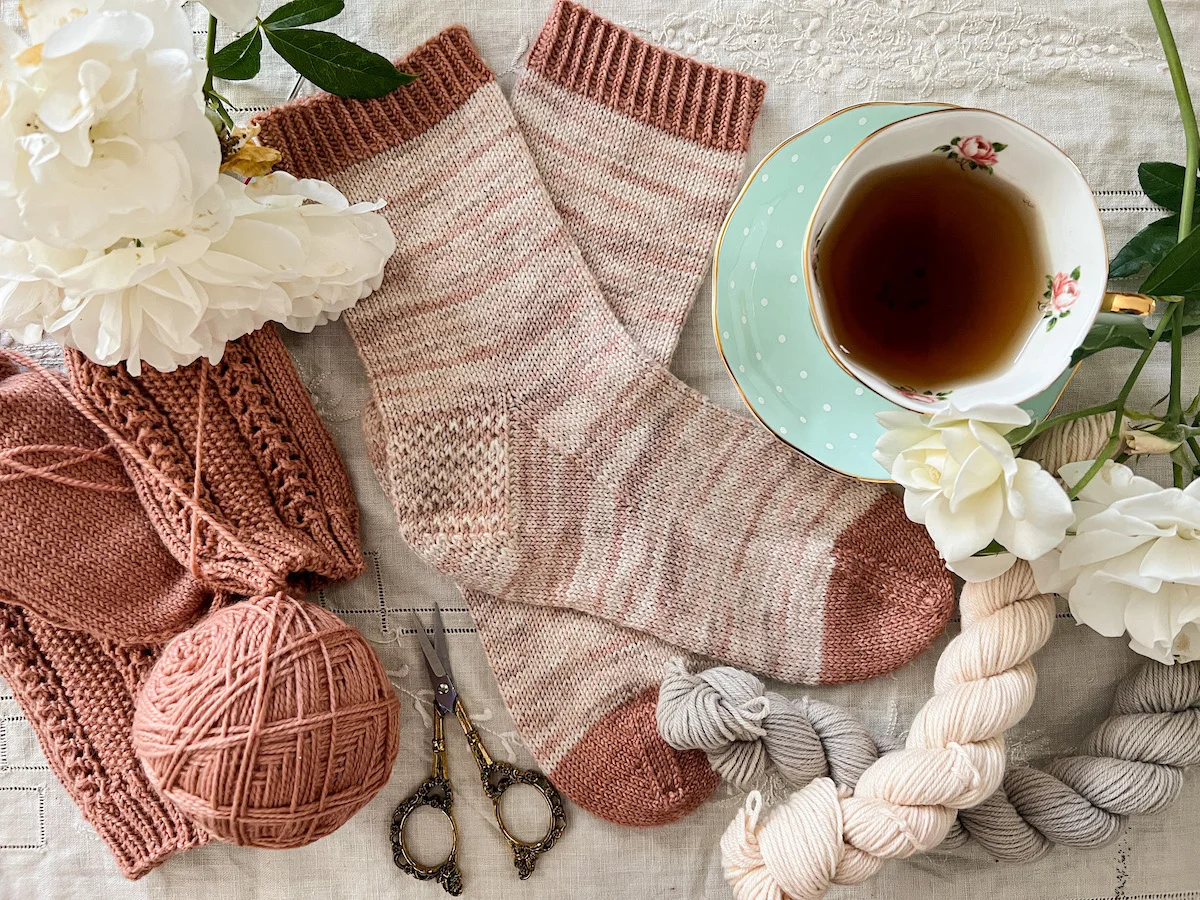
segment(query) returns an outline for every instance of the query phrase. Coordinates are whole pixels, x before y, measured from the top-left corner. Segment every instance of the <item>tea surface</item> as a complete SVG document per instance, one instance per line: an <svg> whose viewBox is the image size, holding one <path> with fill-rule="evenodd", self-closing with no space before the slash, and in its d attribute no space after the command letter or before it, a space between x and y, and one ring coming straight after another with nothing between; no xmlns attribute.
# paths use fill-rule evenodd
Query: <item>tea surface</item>
<svg viewBox="0 0 1200 900"><path fill-rule="evenodd" d="M1016 187L982 170L963 170L954 161L932 155L870 171L854 186L819 238L816 273L823 291L834 337L851 358L894 386L919 390L947 390L987 378L1013 363L1040 317L1038 306L1047 272L1037 218L1031 203Z"/></svg>

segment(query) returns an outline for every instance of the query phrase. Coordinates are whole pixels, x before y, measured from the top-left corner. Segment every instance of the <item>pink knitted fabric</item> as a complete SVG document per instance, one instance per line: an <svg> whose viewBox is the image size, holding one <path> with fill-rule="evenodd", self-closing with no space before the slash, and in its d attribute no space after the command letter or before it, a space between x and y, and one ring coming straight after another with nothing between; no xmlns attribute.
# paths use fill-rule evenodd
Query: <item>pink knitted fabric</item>
<svg viewBox="0 0 1200 900"><path fill-rule="evenodd" d="M462 29L450 29L419 49L401 65L422 77L412 88L371 104L317 97L271 113L262 120L264 139L284 152L285 165L300 176L330 177L352 195L388 190L398 224L424 243L393 260L392 290L349 318L381 402L368 413L366 426L376 465L411 542L466 583L486 588L495 569L514 569L495 539L542 528L507 514L538 505L513 491L513 471L546 469L546 459L514 448L512 410L494 396L528 387L493 375L514 362L496 360L507 347L553 361L555 349L529 346L520 334L563 333L563 322L545 322L503 306L471 310L472 292L531 294L505 277L518 259L539 300L518 305L539 310L556 304L537 263L564 270L560 234L543 235L546 221L500 221L500 212L522 214L546 198L487 71ZM713 238L706 220L723 214L725 180L735 171L762 94L758 82L668 55L572 4L558 3L530 58L534 72L523 79L514 103L555 202L618 317L658 363L670 354ZM604 570L603 557L646 560L635 544L627 554L615 543L589 566L564 579L535 570L524 586L499 600L478 589L466 591L504 695L527 741L564 791L596 813L632 824L654 824L688 811L712 789L712 772L661 750L650 737L657 680L670 646L574 609L652 628L590 600L588 588L628 574ZM845 563L817 573L826 607L802 642L771 635L766 643L787 648L808 680L868 677L905 661L940 630L950 609L950 585L928 545L881 492L835 485L825 495L831 510L841 493L852 498L849 532L823 551ZM554 562L579 551L582 524L560 508L549 510L568 529L521 556ZM713 654L701 601L670 638L690 649ZM627 223L653 220L658 209L674 216L681 239L650 241ZM485 258L445 279L437 302L422 249L445 261ZM389 334L400 317L442 318L445 331ZM749 428L730 427L784 472L807 467L781 462ZM478 464L465 464L460 434L480 437ZM522 603L561 599L565 586L577 593L558 608L522 609ZM797 574L823 552L820 540L797 553ZM615 783L621 774L629 796L596 796L596 784ZM462 397L430 397L430 388L457 379ZM710 191L671 190L671 165L688 189L709 180ZM578 484L571 511L587 507L590 487ZM592 524L619 538L624 536L602 512ZM649 171L634 161L664 154L668 162ZM720 129L701 118L715 110L729 111ZM532 259L519 234L544 241ZM446 224L462 214L465 234L446 233ZM698 158L702 149L731 152L731 159ZM472 329L471 315L488 322L489 336ZM659 197L628 197L631 184ZM466 359L430 358L470 348ZM576 165L554 167L555 157L576 159ZM710 542L720 556L725 540L714 534ZM412 473L428 474L428 483L412 485ZM608 181L597 170L622 168ZM857 494L870 499L856 516ZM494 273L493 283L481 283L478 273ZM624 204L626 222L610 214ZM888 573L872 582L880 562ZM632 234L637 250L622 249ZM703 98L699 111L686 97Z"/></svg>
<svg viewBox="0 0 1200 900"><path fill-rule="evenodd" d="M943 628L953 600L950 580L922 529L907 521L897 500L882 489L831 476L777 443L754 423L708 403L633 344L607 304L546 192L508 106L461 31L450 31L420 50L421 80L381 101L345 102L324 96L279 112L264 133L284 146L284 161L300 175L344 165L335 180L354 195L384 192L400 243L383 287L346 317L371 379L381 427L368 432L374 462L407 539L426 559L470 588L511 601L573 609L650 633L677 646L792 681L841 681L881 674L912 658Z"/></svg>
<svg viewBox="0 0 1200 900"><path fill-rule="evenodd" d="M199 574L204 582L239 595L266 595L286 586L303 592L324 584L356 577L364 568L358 536L358 512L348 475L275 328L270 325L228 345L219 365L201 361L167 374L146 367L136 379L122 365L104 368L69 350L68 371L76 395L129 444L133 452L122 451L122 460L163 543L178 561Z"/></svg>
<svg viewBox="0 0 1200 900"><path fill-rule="evenodd" d="M0 548L0 671L38 736L48 762L81 811L110 848L126 877L139 878L178 850L205 843L207 836L157 793L135 757L130 742L134 695L155 659L154 645L186 627L207 609L213 596L165 551L140 506L125 472L101 433L72 408L61 390L40 374L20 372L0 354Z"/></svg>

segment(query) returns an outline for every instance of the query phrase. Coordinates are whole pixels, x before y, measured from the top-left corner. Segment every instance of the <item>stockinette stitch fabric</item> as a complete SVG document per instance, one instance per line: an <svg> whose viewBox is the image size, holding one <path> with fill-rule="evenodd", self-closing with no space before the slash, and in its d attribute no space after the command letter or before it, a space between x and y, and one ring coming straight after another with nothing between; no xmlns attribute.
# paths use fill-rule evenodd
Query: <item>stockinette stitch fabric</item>
<svg viewBox="0 0 1200 900"><path fill-rule="evenodd" d="M101 433L70 405L68 387L52 374L18 370L19 355L0 350L0 548L0 672L37 735L46 760L84 816L108 846L124 876L138 879L176 852L206 843L208 835L156 791L134 754L130 739L136 694L156 659L156 645L190 624L208 609L215 596L169 555L158 540L112 447Z"/></svg>
<svg viewBox="0 0 1200 900"><path fill-rule="evenodd" d="M714 236L736 185L763 85L740 74L705 66L656 48L573 3L558 2L536 42L513 98L516 123L536 162L543 183L616 317L648 355L665 367L708 260ZM675 753L656 736L653 711L663 662L682 651L648 634L566 607L536 607L469 589L464 591L507 704L531 749L565 794L598 815L625 824L659 824L687 813L712 791L717 779L696 753ZM374 156L407 139L421 144L450 117L477 92L490 90L494 80L460 27L427 42L399 65L421 76L417 83L383 101L361 104L318 95L260 117L263 139L283 152L285 166L298 175L328 178L351 192L373 189L393 177ZM887 653L853 653L851 628L830 630L824 661L811 656L812 680L866 677L898 664ZM376 402L363 421L378 472L387 484L382 406ZM471 476L439 464L430 467L452 497ZM329 144L330 134L351 134L349 150ZM935 632L945 617L940 609L925 618ZM546 698L554 698L554 715L547 714ZM606 783L627 785L623 790L604 790ZM660 259L672 259L664 275Z"/></svg>
<svg viewBox="0 0 1200 900"><path fill-rule="evenodd" d="M136 379L121 365L103 368L70 349L66 354L68 374L76 396L129 444L120 456L152 523L171 554L206 583L236 595L268 595L285 586L300 592L360 575L364 566L358 536L358 512L349 477L273 324L229 344L218 365L203 360L165 374L146 366Z"/></svg>
<svg viewBox="0 0 1200 900"><path fill-rule="evenodd" d="M509 107L462 30L448 32L423 47L430 75L420 96L403 89L380 101L358 102L320 98L281 112L264 134L284 147L284 165L324 165L335 182L356 193L366 184L388 196L387 212L405 233L384 287L346 317L372 383L377 425L366 433L376 469L411 546L466 587L508 601L570 609L652 634L667 643L793 681L844 680L879 674L913 657L942 629L952 602L951 582L925 534L906 519L897 499L879 488L833 477L797 457L747 419L711 405L633 343L608 304L544 187ZM719 119L701 116L704 110L749 123L734 85L698 78L652 105L631 69L617 89L631 117L712 134ZM588 57L624 62L637 48L617 39L574 48ZM641 73L647 80L668 77L663 66Z"/></svg>

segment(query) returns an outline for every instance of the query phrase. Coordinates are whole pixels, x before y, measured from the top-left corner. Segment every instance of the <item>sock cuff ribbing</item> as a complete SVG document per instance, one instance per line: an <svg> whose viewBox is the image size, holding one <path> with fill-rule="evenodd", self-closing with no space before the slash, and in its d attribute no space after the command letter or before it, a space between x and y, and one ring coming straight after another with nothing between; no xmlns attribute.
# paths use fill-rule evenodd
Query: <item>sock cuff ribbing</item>
<svg viewBox="0 0 1200 900"><path fill-rule="evenodd" d="M750 133L762 105L766 87L763 82L748 75L701 63L657 47L570 0L557 0L526 61L529 69L561 86L667 132L711 148L744 152L748 148Z"/></svg>
<svg viewBox="0 0 1200 900"><path fill-rule="evenodd" d="M416 80L381 98L367 100L343 99L326 93L303 98L252 119L260 128L263 143L282 152L281 168L299 177L326 177L424 133L462 106L478 88L495 80L494 76L472 43L466 28L457 24L437 34L396 63L398 69L416 75Z"/></svg>

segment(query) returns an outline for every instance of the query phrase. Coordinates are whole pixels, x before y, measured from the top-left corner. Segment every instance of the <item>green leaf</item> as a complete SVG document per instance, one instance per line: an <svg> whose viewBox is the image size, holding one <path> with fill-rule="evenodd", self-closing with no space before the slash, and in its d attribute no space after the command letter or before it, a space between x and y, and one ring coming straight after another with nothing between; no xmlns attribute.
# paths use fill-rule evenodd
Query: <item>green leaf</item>
<svg viewBox="0 0 1200 900"><path fill-rule="evenodd" d="M213 56L211 66L212 74L218 78L234 81L248 80L259 74L261 63L262 36L259 29L256 27L224 47Z"/></svg>
<svg viewBox="0 0 1200 900"><path fill-rule="evenodd" d="M269 30L293 28L325 21L341 13L344 8L344 0L292 0L271 13L263 22L263 26Z"/></svg>
<svg viewBox="0 0 1200 900"><path fill-rule="evenodd" d="M1082 360L1102 350L1114 347L1123 347L1135 349L1144 349L1152 345L1152 334L1144 325L1139 317L1119 313L1101 312L1081 344L1073 353L1070 363L1073 366Z"/></svg>
<svg viewBox="0 0 1200 900"><path fill-rule="evenodd" d="M266 32L269 43L296 71L318 87L337 96L361 99L380 97L413 80L415 76L397 71L388 60L334 34L317 30L272 28Z"/></svg>
<svg viewBox="0 0 1200 900"><path fill-rule="evenodd" d="M1143 293L1163 295L1173 294L1186 295L1200 292L1200 230L1194 230L1174 247L1170 249L1148 274L1140 289Z"/></svg>
<svg viewBox="0 0 1200 900"><path fill-rule="evenodd" d="M1069 277L1073 280L1079 280L1081 273L1081 266L1076 266L1071 272Z"/></svg>
<svg viewBox="0 0 1200 900"><path fill-rule="evenodd" d="M1182 204L1183 184L1185 171L1183 167L1173 163L1161 162L1147 162L1141 164L1138 169L1139 182L1147 196L1156 203L1175 212L1179 212Z"/></svg>
<svg viewBox="0 0 1200 900"><path fill-rule="evenodd" d="M1007 144L1000 142L994 142L993 145L993 149L996 153L1002 151L1007 148Z"/></svg>
<svg viewBox="0 0 1200 900"><path fill-rule="evenodd" d="M1173 215L1155 221L1138 232L1115 256L1110 266L1109 275L1113 278L1123 278L1133 276L1147 266L1156 265L1177 242L1179 223L1179 215Z"/></svg>

